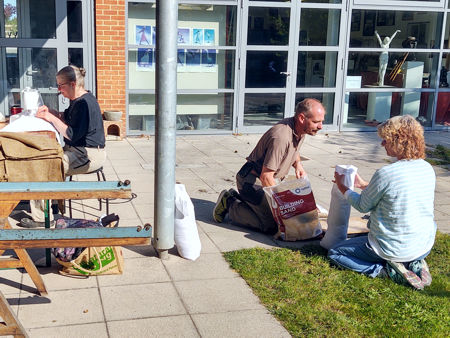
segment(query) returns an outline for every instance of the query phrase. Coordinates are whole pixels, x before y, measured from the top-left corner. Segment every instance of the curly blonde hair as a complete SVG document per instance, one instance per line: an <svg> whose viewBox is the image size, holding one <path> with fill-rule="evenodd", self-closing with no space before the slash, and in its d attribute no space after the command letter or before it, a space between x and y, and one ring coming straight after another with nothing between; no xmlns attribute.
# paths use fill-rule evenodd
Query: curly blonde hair
<svg viewBox="0 0 450 338"><path fill-rule="evenodd" d="M378 126L378 136L390 144L391 148L400 159L421 159L425 158L425 144L423 127L410 115L406 115L402 116L396 116L387 120Z"/></svg>

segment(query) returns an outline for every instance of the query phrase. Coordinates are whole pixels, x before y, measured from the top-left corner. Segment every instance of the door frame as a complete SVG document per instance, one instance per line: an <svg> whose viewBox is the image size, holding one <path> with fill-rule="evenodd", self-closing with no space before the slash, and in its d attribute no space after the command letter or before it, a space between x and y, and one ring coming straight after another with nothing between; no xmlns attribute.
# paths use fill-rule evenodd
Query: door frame
<svg viewBox="0 0 450 338"><path fill-rule="evenodd" d="M242 0L240 11L241 11L241 36L238 53L238 82L236 92L236 107L237 117L234 132L239 133L261 133L269 129L271 125L249 126L244 126L244 109L245 93L285 93L285 102L284 117L292 117L295 111L295 98L297 93L334 93L333 120L331 124L324 125L323 131L338 131L341 118L341 103L344 97L342 87L344 76L344 58L346 54L346 48L347 40L345 27L347 27L348 15L348 0L343 0L343 3L337 4L305 3L299 1L285 2L262 2ZM247 45L249 11L249 7L265 7L290 8L290 17L289 40L288 44L283 46ZM290 74L286 80L286 87L269 90L265 88L245 88L246 72L246 62L247 52L252 50L261 51L265 50L287 51L287 70ZM340 10L340 21L339 44L335 46L299 46L300 13L302 8L335 9ZM330 51L337 52L336 78L335 87L323 88L306 87L302 88L296 88L298 57L299 51L318 51L318 48L322 51Z"/></svg>
<svg viewBox="0 0 450 338"><path fill-rule="evenodd" d="M259 133L264 132L272 126L267 125L255 126L244 126L244 108L245 94L252 93L260 94L269 93L285 93L285 101L284 116L286 117L290 107L288 98L292 93L292 85L293 73L286 77L286 87L282 88L245 88L247 51L285 51L288 53L287 64L287 73L293 64L292 57L293 51L289 48L294 42L293 28L295 24L296 19L291 13L290 17L289 40L288 44L283 46L273 45L275 46L265 45L247 45L249 11L249 7L290 8L296 3L282 2L262 2L242 0L240 10L241 36L239 46L237 53L238 59L238 83L236 91L237 110L236 133Z"/></svg>

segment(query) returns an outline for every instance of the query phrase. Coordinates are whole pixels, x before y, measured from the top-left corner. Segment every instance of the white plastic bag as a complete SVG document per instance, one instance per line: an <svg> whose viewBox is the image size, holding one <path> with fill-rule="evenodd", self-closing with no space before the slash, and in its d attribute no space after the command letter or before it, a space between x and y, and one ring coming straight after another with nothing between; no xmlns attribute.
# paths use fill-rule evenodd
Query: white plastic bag
<svg viewBox="0 0 450 338"><path fill-rule="evenodd" d="M295 180L285 181L274 186L263 188L274 218L278 226L279 232L273 237L277 238L281 237L287 241L306 240L320 235L322 231L319 221L317 208L309 180L306 178L300 178Z"/></svg>
<svg viewBox="0 0 450 338"><path fill-rule="evenodd" d="M320 243L321 246L328 250L340 242L347 238L347 233L351 207L342 193L341 193L336 184L334 184L331 193L331 200L327 219L328 227L324 237ZM350 165L337 165L335 171L341 175L345 175L344 181L344 185L348 187L352 190L354 189L354 181L357 171L357 167Z"/></svg>
<svg viewBox="0 0 450 338"><path fill-rule="evenodd" d="M195 260L199 257L201 249L201 244L196 224L194 207L190 198L186 191L184 184L175 184L175 213L174 236L175 243L177 247L178 252L181 257L191 260Z"/></svg>

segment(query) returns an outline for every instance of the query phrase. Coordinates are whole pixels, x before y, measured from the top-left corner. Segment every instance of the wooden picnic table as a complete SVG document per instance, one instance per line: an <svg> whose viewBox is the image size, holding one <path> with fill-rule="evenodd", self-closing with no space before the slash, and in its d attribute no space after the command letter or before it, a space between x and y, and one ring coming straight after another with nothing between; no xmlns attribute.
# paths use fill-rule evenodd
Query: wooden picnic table
<svg viewBox="0 0 450 338"><path fill-rule="evenodd" d="M111 228L81 228L59 229L13 229L8 221L8 217L21 200L50 199L87 199L110 198L122 198L127 199L132 197L131 187L129 181L104 181L100 182L0 182L0 256L4 255L5 249L12 249L18 257L0 257L0 268L24 268L30 276L40 295L48 295L44 282L35 265L26 250L27 248L72 247L115 246L128 245L150 245L151 229L150 225L133 227ZM1 292L0 293L0 315L7 325L0 325L0 335L12 334L16 336L26 336L26 333Z"/></svg>

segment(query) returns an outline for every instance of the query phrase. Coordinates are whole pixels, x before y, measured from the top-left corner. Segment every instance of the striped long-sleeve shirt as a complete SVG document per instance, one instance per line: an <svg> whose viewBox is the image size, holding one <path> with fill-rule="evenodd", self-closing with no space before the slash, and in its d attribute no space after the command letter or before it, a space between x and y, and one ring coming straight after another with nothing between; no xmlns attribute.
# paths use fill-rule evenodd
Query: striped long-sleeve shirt
<svg viewBox="0 0 450 338"><path fill-rule="evenodd" d="M369 243L377 254L384 259L400 262L407 262L415 259L430 251L434 243L436 228L434 220L434 194L436 177L433 168L425 160L401 160L377 170L367 187L359 194L349 189L345 195L349 203L360 212L370 212L370 218L368 223L369 231Z"/></svg>

